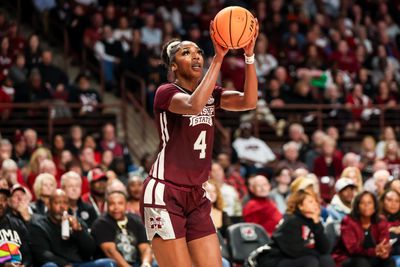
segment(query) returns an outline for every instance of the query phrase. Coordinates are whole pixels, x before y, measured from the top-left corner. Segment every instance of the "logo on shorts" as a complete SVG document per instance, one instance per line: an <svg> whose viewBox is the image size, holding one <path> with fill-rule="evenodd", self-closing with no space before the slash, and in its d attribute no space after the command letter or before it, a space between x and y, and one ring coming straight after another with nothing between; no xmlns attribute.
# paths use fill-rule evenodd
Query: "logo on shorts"
<svg viewBox="0 0 400 267"><path fill-rule="evenodd" d="M150 217L149 219L150 223L150 227L153 229L158 228L156 229L160 229L162 228L164 224L162 218L160 217Z"/></svg>

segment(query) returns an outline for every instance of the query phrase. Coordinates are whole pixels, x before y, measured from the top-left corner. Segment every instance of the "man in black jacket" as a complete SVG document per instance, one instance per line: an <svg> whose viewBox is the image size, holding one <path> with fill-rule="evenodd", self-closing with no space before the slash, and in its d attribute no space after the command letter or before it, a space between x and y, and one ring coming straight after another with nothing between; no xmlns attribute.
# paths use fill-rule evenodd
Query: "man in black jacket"
<svg viewBox="0 0 400 267"><path fill-rule="evenodd" d="M31 257L29 247L28 233L27 229L25 225L22 221L15 217L10 215L7 211L8 205L8 198L10 195L10 191L7 189L0 189L0 249L2 253L0 259L0 266L9 267L13 267L18 266L22 267L31 265Z"/></svg>
<svg viewBox="0 0 400 267"><path fill-rule="evenodd" d="M85 224L73 216L68 216L71 231L69 239L64 240L61 236L61 228L63 213L68 210L68 198L65 192L58 188L50 198L50 202L47 216L32 222L30 230L32 243L31 247L35 260L35 264L48 267L75 267L79 266L92 267L115 267L114 261L107 259L103 259L90 261L96 247L93 239L88 232Z"/></svg>

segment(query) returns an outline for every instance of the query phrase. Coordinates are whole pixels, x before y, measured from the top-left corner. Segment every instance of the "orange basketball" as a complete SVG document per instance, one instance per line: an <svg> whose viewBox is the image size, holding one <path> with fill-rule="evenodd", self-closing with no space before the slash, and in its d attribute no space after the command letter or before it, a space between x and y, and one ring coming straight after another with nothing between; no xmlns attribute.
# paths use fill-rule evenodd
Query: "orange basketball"
<svg viewBox="0 0 400 267"><path fill-rule="evenodd" d="M247 45L251 40L254 35L255 29L255 19L253 15L246 9L238 6L231 6L225 8L218 12L214 19L213 27L214 33L214 37L217 43L226 48L233 49L238 49L243 47Z"/></svg>

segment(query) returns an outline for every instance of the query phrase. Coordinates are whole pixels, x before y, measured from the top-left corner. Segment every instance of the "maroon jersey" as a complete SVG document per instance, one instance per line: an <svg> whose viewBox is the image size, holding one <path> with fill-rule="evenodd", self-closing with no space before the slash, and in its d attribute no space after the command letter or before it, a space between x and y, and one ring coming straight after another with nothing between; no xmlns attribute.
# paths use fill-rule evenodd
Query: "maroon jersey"
<svg viewBox="0 0 400 267"><path fill-rule="evenodd" d="M150 172L150 176L159 179L169 181L176 184L191 186L196 185L200 185L208 180L212 157L214 134L214 118L216 108L219 108L221 95L223 91L223 88L216 86L206 105L200 114L196 115L189 115L172 113L168 110L172 97L177 93L191 94L191 92L183 88L172 83L161 85L157 90L154 102L155 113L159 135L161 140L160 147L160 151L154 163Z"/></svg>

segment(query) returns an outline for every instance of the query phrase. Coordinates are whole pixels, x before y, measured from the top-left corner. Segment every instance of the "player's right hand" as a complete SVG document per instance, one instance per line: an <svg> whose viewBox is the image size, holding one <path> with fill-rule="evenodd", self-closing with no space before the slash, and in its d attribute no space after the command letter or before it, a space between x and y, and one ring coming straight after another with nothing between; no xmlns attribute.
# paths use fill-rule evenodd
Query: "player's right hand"
<svg viewBox="0 0 400 267"><path fill-rule="evenodd" d="M221 59L226 55L229 50L229 49L224 47L217 43L214 37L216 33L215 33L213 25L213 20L211 20L210 25L210 36L213 43L214 49L216 56L221 58Z"/></svg>

